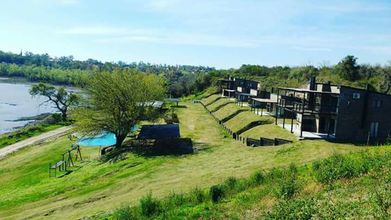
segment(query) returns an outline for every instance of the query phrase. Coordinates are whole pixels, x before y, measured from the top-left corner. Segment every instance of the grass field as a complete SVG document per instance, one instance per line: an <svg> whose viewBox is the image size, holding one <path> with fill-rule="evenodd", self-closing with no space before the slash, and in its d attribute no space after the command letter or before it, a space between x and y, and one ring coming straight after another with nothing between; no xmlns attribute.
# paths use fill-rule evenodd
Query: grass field
<svg viewBox="0 0 391 220"><path fill-rule="evenodd" d="M204 188L219 183L230 176L245 177L257 170L285 166L294 163L300 165L320 158L324 158L337 153L345 153L355 151L361 151L367 148L344 144L336 144L323 141L305 141L283 146L255 148L249 148L230 138L225 133L200 104L181 103L187 107L178 109L182 137L192 138L194 145L198 150L195 154L187 156L169 156L145 157L130 153L126 155L125 159L114 163L102 162L98 160L98 148L83 148L82 151L85 161L74 168L73 172L61 178L48 178L48 164L58 161L62 152L72 143L66 138L61 138L49 144L28 147L0 161L0 219L31 218L73 219L91 215L101 212L115 209L124 203L133 204L149 192L158 197L166 196L173 192L186 192L196 187Z"/></svg>

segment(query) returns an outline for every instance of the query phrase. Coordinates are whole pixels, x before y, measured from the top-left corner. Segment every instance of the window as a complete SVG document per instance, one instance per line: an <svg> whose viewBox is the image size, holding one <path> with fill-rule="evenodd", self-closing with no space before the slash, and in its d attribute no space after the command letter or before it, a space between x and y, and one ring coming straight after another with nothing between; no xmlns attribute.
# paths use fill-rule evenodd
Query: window
<svg viewBox="0 0 391 220"><path fill-rule="evenodd" d="M373 103L373 107L376 108L380 108L382 105L382 100L374 100Z"/></svg>
<svg viewBox="0 0 391 220"><path fill-rule="evenodd" d="M370 137L376 137L378 136L378 132L379 122L371 122L370 127Z"/></svg>
<svg viewBox="0 0 391 220"><path fill-rule="evenodd" d="M355 92L354 94L353 92L353 99L360 99L360 93Z"/></svg>

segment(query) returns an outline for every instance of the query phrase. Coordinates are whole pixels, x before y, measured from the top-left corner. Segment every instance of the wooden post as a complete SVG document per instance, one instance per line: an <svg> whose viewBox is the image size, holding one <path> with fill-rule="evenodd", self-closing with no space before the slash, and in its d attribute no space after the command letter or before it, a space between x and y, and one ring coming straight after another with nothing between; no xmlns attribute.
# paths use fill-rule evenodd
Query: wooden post
<svg viewBox="0 0 391 220"><path fill-rule="evenodd" d="M278 123L278 114L279 110L278 105L279 107L279 100L280 102L279 97L279 90L277 87L277 96L276 109L275 124L276 126Z"/></svg>
<svg viewBox="0 0 391 220"><path fill-rule="evenodd" d="M293 133L293 118L292 116L291 123L291 133Z"/></svg>

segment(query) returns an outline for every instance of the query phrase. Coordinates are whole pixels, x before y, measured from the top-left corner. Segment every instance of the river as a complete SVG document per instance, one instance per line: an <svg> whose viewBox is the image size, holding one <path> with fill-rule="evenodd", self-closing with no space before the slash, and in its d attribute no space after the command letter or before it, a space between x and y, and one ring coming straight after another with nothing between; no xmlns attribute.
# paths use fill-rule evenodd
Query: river
<svg viewBox="0 0 391 220"><path fill-rule="evenodd" d="M23 126L32 121L14 121L24 117L29 117L38 115L43 113L47 113L56 112L52 105L46 104L41 105L46 99L43 97L33 97L29 94L29 90L33 84L25 82L11 80L4 78L0 78L0 134L12 131L13 130L18 127Z"/></svg>

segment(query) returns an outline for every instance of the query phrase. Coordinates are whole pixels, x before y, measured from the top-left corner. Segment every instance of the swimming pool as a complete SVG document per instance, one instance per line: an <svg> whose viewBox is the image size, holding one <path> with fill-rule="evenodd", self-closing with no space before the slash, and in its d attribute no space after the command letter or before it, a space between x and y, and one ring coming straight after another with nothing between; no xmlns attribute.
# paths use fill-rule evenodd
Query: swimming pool
<svg viewBox="0 0 391 220"><path fill-rule="evenodd" d="M79 139L78 143L80 146L95 147L102 147L114 145L116 143L116 139L115 134L108 132L104 132L104 133L91 137L84 137ZM139 129L139 125L136 125L131 128L131 132L133 133L137 131Z"/></svg>

